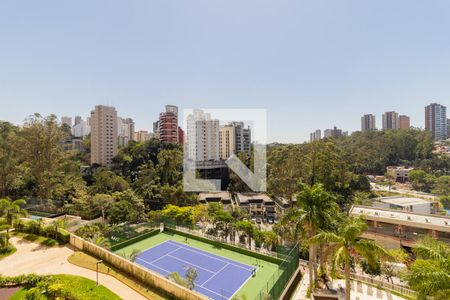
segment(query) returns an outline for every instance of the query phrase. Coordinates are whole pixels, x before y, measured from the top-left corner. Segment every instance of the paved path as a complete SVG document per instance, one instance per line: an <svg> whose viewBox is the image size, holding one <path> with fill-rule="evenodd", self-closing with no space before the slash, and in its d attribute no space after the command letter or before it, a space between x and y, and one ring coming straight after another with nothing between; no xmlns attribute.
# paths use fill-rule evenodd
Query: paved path
<svg viewBox="0 0 450 300"><path fill-rule="evenodd" d="M43 274L67 274L81 276L88 278L95 281L96 279L96 272L91 270L79 267L69 263L67 259L73 253L72 249L66 246L54 247L49 248L38 244L14 237L10 239L18 251L12 255L0 260L0 268L2 275L11 276L30 273ZM99 274L99 280L100 284L106 287L124 299L142 300L147 299L140 294L120 281L111 276L104 274Z"/></svg>

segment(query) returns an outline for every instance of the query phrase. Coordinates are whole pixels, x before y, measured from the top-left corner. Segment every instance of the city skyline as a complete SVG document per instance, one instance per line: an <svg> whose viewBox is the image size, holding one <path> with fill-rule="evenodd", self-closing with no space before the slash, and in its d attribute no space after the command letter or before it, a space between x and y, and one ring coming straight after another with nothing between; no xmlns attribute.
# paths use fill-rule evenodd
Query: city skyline
<svg viewBox="0 0 450 300"><path fill-rule="evenodd" d="M311 131L335 127L350 131L359 130L360 116L371 113L379 117L385 111L397 111L410 116L412 126L424 128L423 107L434 101L450 107L450 91L447 87L450 79L450 43L446 37L450 35L450 21L444 13L450 9L448 1L435 1L431 4L418 1L379 1L362 5L357 1L333 3L318 1L307 3L300 1L285 1L281 4L253 1L214 4L203 1L176 4L163 1L129 3L111 2L107 8L98 2L56 3L50 1L30 2L26 10L18 3L0 3L0 33L3 38L0 54L0 103L4 108L0 113L0 119L19 124L32 113L88 116L89 110L97 104L112 105L123 115L133 118L137 129L151 131L153 121L157 119L161 107L168 103L184 108L257 108L268 109L268 142L307 142Z"/></svg>

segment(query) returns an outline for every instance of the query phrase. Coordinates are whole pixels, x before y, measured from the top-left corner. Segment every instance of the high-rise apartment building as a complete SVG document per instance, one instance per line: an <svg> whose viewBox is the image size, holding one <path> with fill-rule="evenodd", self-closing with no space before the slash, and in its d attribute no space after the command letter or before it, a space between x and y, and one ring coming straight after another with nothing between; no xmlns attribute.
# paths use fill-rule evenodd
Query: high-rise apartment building
<svg viewBox="0 0 450 300"><path fill-rule="evenodd" d="M133 140L133 136L135 129L135 125L134 121L130 118L123 118L119 117L117 118L118 134L118 145L121 146L127 146L129 141Z"/></svg>
<svg viewBox="0 0 450 300"><path fill-rule="evenodd" d="M199 162L202 161L216 161L220 159L219 138L219 120L211 118L210 114L205 113L201 110L194 110L193 113L187 116L186 125L187 125L186 132L185 150L188 159Z"/></svg>
<svg viewBox="0 0 450 300"><path fill-rule="evenodd" d="M161 141L170 143L177 142L181 143L184 138L183 131L179 128L178 123L178 107L171 105L166 105L165 112L160 113L159 119L156 124L157 126L157 133Z"/></svg>
<svg viewBox="0 0 450 300"><path fill-rule="evenodd" d="M372 114L366 114L361 117L361 129L364 133L364 131L368 131L375 130L376 128L376 119L374 115Z"/></svg>
<svg viewBox="0 0 450 300"><path fill-rule="evenodd" d="M83 120L80 116L76 116L75 119L75 124L72 128L72 135L75 137L79 138L83 138L90 134L90 131L91 129L87 122Z"/></svg>
<svg viewBox="0 0 450 300"><path fill-rule="evenodd" d="M236 143L235 145L236 140L235 127L230 124L223 126L220 127L219 135L220 155L220 159L225 160L229 158L232 154L236 154Z"/></svg>
<svg viewBox="0 0 450 300"><path fill-rule="evenodd" d="M72 118L67 116L62 116L61 119L61 124L65 124L71 128L72 126Z"/></svg>
<svg viewBox="0 0 450 300"><path fill-rule="evenodd" d="M310 134L310 142L321 140L322 136L321 134L321 130L319 129L316 130Z"/></svg>
<svg viewBox="0 0 450 300"><path fill-rule="evenodd" d="M97 105L91 112L90 122L91 130L91 164L97 164L109 167L112 165L112 160L117 154L118 141L117 116L116 108L102 105Z"/></svg>
<svg viewBox="0 0 450 300"><path fill-rule="evenodd" d="M334 129L326 129L324 132L324 138L338 138L343 136L347 136L348 134L348 132L342 132L342 129L338 129L335 125L333 128Z"/></svg>
<svg viewBox="0 0 450 300"><path fill-rule="evenodd" d="M398 118L398 129L403 129L401 130L410 129L411 125L410 124L410 117L405 115L400 115Z"/></svg>
<svg viewBox="0 0 450 300"><path fill-rule="evenodd" d="M447 116L446 107L437 103L433 103L425 107L425 129L431 132L436 141L447 139L448 134L447 127Z"/></svg>
<svg viewBox="0 0 450 300"><path fill-rule="evenodd" d="M398 113L394 111L389 111L391 112L387 112L383 113L382 118L382 128L383 130L387 130L391 129L394 130L399 129L399 117Z"/></svg>
<svg viewBox="0 0 450 300"><path fill-rule="evenodd" d="M133 140L139 142L143 143L155 137L155 134L153 133L149 133L148 131L140 130L141 131L134 132L133 135Z"/></svg>
<svg viewBox="0 0 450 300"><path fill-rule="evenodd" d="M220 159L225 160L229 158L233 154L237 155L242 152L246 153L248 157L250 157L251 151L251 131L250 127L245 128L244 122L231 122L226 125L220 127L219 139L220 153Z"/></svg>
<svg viewBox="0 0 450 300"><path fill-rule="evenodd" d="M82 117L80 116L75 116L74 121L74 126L80 124L82 121Z"/></svg>
<svg viewBox="0 0 450 300"><path fill-rule="evenodd" d="M448 119L447 120L447 138L450 139L450 118Z"/></svg>

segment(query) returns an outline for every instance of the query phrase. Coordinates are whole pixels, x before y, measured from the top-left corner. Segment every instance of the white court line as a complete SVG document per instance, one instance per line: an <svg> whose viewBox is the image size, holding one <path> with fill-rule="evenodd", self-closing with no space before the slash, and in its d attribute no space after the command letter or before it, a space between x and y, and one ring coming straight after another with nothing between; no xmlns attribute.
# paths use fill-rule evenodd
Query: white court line
<svg viewBox="0 0 450 300"><path fill-rule="evenodd" d="M179 261L193 266L203 270L209 273L216 274L216 272L203 268L192 263L176 257L169 255L165 255L167 256L174 259Z"/></svg>
<svg viewBox="0 0 450 300"><path fill-rule="evenodd" d="M209 281L221 272L229 265L230 265L228 262L227 264L215 273L214 274L214 275L204 282L201 286L202 287Z"/></svg>
<svg viewBox="0 0 450 300"><path fill-rule="evenodd" d="M168 253L167 253L164 255L156 259L149 263L152 264L157 261L158 261L167 256L173 257L169 255L179 250L180 248L181 250L181 247L177 247L179 248L173 250Z"/></svg>
<svg viewBox="0 0 450 300"><path fill-rule="evenodd" d="M222 259L212 256L208 255L204 253L196 251L192 247L188 248L183 245L181 245L177 243L174 244L178 246L180 246L179 247L188 251L202 255L219 261L230 264L239 268L252 272L252 271L257 268L251 269L249 269L239 265L236 265L235 263L228 261L220 260ZM167 241L168 243L173 244L173 242L171 241Z"/></svg>

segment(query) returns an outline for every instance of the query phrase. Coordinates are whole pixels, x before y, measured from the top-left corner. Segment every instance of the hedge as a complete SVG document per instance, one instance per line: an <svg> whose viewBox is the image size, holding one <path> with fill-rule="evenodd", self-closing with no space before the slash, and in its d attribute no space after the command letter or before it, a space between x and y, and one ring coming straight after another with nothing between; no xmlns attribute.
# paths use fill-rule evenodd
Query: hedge
<svg viewBox="0 0 450 300"><path fill-rule="evenodd" d="M154 229L154 230L147 232L144 233L135 237L112 246L110 249L110 250L114 252L123 248L141 241L158 234L161 231L158 229Z"/></svg>
<svg viewBox="0 0 450 300"><path fill-rule="evenodd" d="M193 239L206 243L210 244L217 247L227 249L232 251L259 259L272 263L279 265L283 262L282 260L274 257L268 256L255 252L228 244L223 243L211 240L207 238L183 232L167 227L165 227L164 230L165 231L176 234Z"/></svg>

